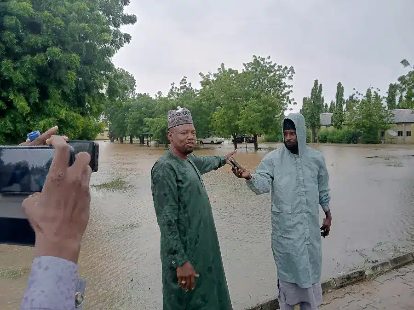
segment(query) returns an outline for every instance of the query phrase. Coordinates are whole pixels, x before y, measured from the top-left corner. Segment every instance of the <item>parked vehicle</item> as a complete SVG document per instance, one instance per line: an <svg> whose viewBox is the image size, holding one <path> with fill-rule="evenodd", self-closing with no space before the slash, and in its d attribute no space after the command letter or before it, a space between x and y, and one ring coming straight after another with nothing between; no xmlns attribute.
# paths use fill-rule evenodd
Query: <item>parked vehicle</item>
<svg viewBox="0 0 414 310"><path fill-rule="evenodd" d="M236 136L236 137L232 139L232 143L236 143L235 142L238 144L243 143L245 138L244 135L240 135Z"/></svg>
<svg viewBox="0 0 414 310"><path fill-rule="evenodd" d="M199 141L200 144L222 144L224 142L224 138L214 137L209 137L201 139Z"/></svg>
<svg viewBox="0 0 414 310"><path fill-rule="evenodd" d="M252 136L245 136L245 142L248 143L254 143L254 137Z"/></svg>
<svg viewBox="0 0 414 310"><path fill-rule="evenodd" d="M235 139L237 144L244 143L244 142L249 143L254 143L254 138L253 136L243 135L237 135ZM234 143L234 139L232 139L232 143Z"/></svg>

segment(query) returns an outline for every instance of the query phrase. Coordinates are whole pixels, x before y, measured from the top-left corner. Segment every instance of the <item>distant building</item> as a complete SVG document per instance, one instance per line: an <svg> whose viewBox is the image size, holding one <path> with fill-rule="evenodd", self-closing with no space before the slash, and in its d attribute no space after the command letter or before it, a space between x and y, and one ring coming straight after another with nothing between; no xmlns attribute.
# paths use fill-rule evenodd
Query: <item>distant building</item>
<svg viewBox="0 0 414 310"><path fill-rule="evenodd" d="M389 130L385 131L386 132L381 132L381 137L385 143L404 143L409 144L414 143L413 135L414 133L414 110L410 109L395 109L391 110L392 116L392 125Z"/></svg>
<svg viewBox="0 0 414 310"><path fill-rule="evenodd" d="M321 128L327 128L332 127L332 119L333 113L321 113L320 116L320 122Z"/></svg>

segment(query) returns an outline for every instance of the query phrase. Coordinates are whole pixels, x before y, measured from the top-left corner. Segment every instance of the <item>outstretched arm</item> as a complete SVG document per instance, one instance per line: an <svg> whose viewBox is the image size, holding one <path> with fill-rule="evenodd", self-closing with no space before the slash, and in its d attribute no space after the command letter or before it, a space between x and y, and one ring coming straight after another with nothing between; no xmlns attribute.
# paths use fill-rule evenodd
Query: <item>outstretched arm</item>
<svg viewBox="0 0 414 310"><path fill-rule="evenodd" d="M273 181L274 175L274 166L273 162L271 158L267 156L261 162L256 170L254 174L252 174L247 170L243 168L233 168L233 172L237 177L246 179L246 183L250 189L259 195L260 194L267 193L271 191L271 186Z"/></svg>
<svg viewBox="0 0 414 310"><path fill-rule="evenodd" d="M200 173L203 174L207 173L213 170L216 170L220 168L226 164L230 158L232 158L236 151L232 151L234 152L229 153L224 156L202 156L200 157L193 155L189 158L196 166Z"/></svg>

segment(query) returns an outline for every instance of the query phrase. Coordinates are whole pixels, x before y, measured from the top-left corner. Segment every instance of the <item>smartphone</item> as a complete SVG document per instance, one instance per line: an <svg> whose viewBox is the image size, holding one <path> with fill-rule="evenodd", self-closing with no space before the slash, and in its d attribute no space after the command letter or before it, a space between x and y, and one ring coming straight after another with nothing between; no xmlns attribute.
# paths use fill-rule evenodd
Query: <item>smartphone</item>
<svg viewBox="0 0 414 310"><path fill-rule="evenodd" d="M242 169L243 169L241 165L233 158L230 158L229 161L233 168Z"/></svg>
<svg viewBox="0 0 414 310"><path fill-rule="evenodd" d="M68 141L68 143L73 148L74 154L76 154L80 152L85 152L89 153L91 157L90 166L93 172L97 172L98 171L99 149L99 144L93 141L79 140L72 140Z"/></svg>
<svg viewBox="0 0 414 310"><path fill-rule="evenodd" d="M23 211L21 204L24 199L32 193L41 191L45 182L54 154L54 148L47 146L0 146L0 243L4 243L26 245L33 245L35 240L35 235ZM74 162L74 151L71 147L69 159L69 166Z"/></svg>

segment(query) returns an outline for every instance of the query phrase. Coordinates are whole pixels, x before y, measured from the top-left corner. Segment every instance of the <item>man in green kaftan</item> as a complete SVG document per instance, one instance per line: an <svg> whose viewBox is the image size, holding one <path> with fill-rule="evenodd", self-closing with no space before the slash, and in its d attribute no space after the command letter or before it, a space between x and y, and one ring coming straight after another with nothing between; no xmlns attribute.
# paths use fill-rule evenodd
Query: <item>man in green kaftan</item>
<svg viewBox="0 0 414 310"><path fill-rule="evenodd" d="M253 174L243 168L233 168L234 173L239 177L245 178L247 184L256 194L271 193L272 243L272 248L277 268L279 292L279 302L281 310L292 310L296 305L300 305L300 310L317 310L322 301L322 291L320 282L322 258L321 243L321 235L325 237L329 234L332 218L329 204L330 199L327 168L322 153L306 145L306 130L304 117L297 113L292 113L283 120L284 145L266 155ZM319 221L319 206L324 211L325 217L321 227Z"/></svg>
<svg viewBox="0 0 414 310"><path fill-rule="evenodd" d="M170 310L227 310L232 308L226 281L217 235L210 203L201 175L224 166L234 152L224 156L215 156L199 157L192 154L196 141L196 134L191 115L187 109L179 108L168 113L168 138L170 142L170 149L154 165L151 173L153 198L157 219L161 233L161 249L163 296L163 310Z"/></svg>

